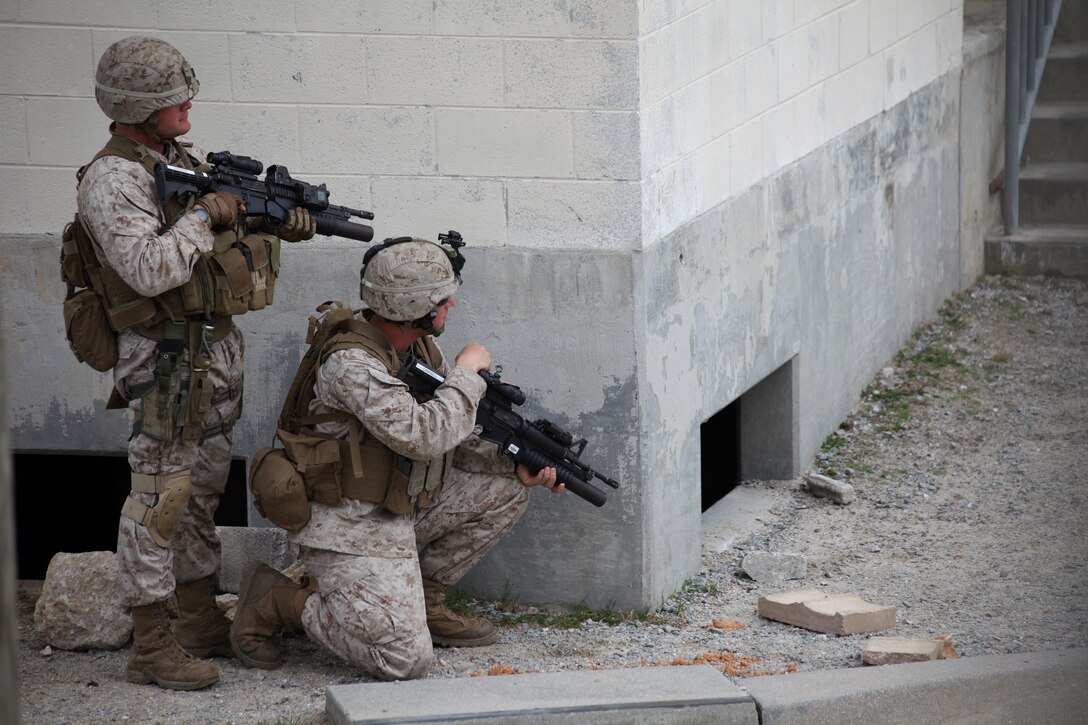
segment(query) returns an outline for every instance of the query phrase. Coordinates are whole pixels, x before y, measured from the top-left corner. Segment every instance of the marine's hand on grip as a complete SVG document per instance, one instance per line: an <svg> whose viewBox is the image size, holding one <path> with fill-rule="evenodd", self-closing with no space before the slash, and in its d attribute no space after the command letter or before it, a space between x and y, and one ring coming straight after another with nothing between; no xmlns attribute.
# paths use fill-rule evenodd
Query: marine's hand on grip
<svg viewBox="0 0 1088 725"><path fill-rule="evenodd" d="M468 369L475 373L489 369L491 365L491 357L489 351L483 346L475 342L469 342L461 351L457 356L455 360L455 364Z"/></svg>
<svg viewBox="0 0 1088 725"><path fill-rule="evenodd" d="M209 226L233 227L237 222L240 216L244 211L244 204L242 199L237 195L231 192L214 192L202 196L196 201L194 206L204 209L209 218Z"/></svg>
<svg viewBox="0 0 1088 725"><path fill-rule="evenodd" d="M285 221L275 232L276 236L287 242L296 242L312 239L316 232L316 220L304 207L296 207L289 212Z"/></svg>

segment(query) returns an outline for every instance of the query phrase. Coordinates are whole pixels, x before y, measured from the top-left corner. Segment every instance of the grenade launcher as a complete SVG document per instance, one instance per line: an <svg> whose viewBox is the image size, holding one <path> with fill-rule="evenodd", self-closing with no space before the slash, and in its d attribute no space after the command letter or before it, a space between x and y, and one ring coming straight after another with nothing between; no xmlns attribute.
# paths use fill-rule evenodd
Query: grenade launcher
<svg viewBox="0 0 1088 725"><path fill-rule="evenodd" d="M329 193L324 183L317 186L291 178L286 166L270 165L263 179L258 176L263 171L263 163L254 159L225 152L207 154L211 168L206 171L194 171L161 163L156 164L154 173L160 202L163 206L176 195L189 193L200 195L216 192L233 192L245 202L247 216L263 216L275 225L283 224L289 211L300 206L306 208L315 219L317 232L324 235L337 236L369 243L373 236L373 228L368 225L349 222L353 216L371 221L374 217L372 212L329 204Z"/></svg>
<svg viewBox="0 0 1088 725"><path fill-rule="evenodd" d="M557 483L563 483L569 491L599 507L606 502L608 495L588 483L595 477L614 489L619 487L618 482L596 471L578 459L587 445L585 438L575 442L573 436L545 419L528 422L513 410L513 406L523 404L526 399L525 393L517 386L501 380L499 375L486 371L479 371L487 384L487 390L478 407L476 421L483 429L480 435L483 439L494 442L517 463L523 464L534 474L546 467L555 467L557 474ZM445 380L444 376L412 355L403 365L396 375L414 391L433 393Z"/></svg>

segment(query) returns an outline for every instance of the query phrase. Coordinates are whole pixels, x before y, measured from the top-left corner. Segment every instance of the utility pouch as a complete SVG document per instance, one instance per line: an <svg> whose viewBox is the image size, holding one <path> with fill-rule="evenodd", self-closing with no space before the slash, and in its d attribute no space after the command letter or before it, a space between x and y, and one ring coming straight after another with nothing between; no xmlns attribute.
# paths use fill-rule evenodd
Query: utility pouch
<svg viewBox="0 0 1088 725"><path fill-rule="evenodd" d="M284 448L266 447L258 451L253 458L250 470L249 485L257 511L274 524L289 531L298 531L309 521L311 515L304 481L294 463L288 459Z"/></svg>
<svg viewBox="0 0 1088 725"><path fill-rule="evenodd" d="M342 493L341 482L341 461L337 440L293 434L279 428L277 436L283 444L287 458L294 463L305 484L306 493L309 500L328 505L339 505Z"/></svg>
<svg viewBox="0 0 1088 725"><path fill-rule="evenodd" d="M82 289L69 296L63 304L63 312L66 335L71 349L80 362L84 362L99 372L108 371L116 365L118 358L118 348L117 335L112 329L100 298L91 289Z"/></svg>
<svg viewBox="0 0 1088 725"><path fill-rule="evenodd" d="M272 303L274 287L279 268L279 240L271 235L250 234L212 257L209 264L215 280L215 309L217 313L235 315L262 309Z"/></svg>
<svg viewBox="0 0 1088 725"><path fill-rule="evenodd" d="M143 396L137 425L133 430L156 440L168 442L174 440L180 431L183 422L180 418L187 409L188 386L182 386L180 341L176 341L179 351L175 352L170 350L169 341L160 342L157 352L158 360L158 375L152 386Z"/></svg>
<svg viewBox="0 0 1088 725"><path fill-rule="evenodd" d="M451 452L433 461L415 461L399 455L395 456L391 478L383 505L390 512L398 515L409 513L417 509L426 508L437 501L441 493L442 482L452 456Z"/></svg>

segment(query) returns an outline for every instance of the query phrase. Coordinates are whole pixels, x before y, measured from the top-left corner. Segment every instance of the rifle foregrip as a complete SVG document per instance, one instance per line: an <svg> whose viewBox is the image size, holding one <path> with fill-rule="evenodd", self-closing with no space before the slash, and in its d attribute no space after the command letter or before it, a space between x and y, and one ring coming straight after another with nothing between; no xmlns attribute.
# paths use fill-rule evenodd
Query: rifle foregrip
<svg viewBox="0 0 1088 725"><path fill-rule="evenodd" d="M367 225L352 223L336 217L320 212L310 212L315 220L317 233L324 235L337 236L364 242L370 242L373 237L373 228Z"/></svg>
<svg viewBox="0 0 1088 725"><path fill-rule="evenodd" d="M603 506L607 499L607 495L594 487L569 468L549 458L538 451L523 446L513 445L517 450L511 451L512 444L508 443L504 449L512 457L515 462L523 464L534 474L546 467L555 467L557 475L556 483L564 483L569 491L598 507Z"/></svg>

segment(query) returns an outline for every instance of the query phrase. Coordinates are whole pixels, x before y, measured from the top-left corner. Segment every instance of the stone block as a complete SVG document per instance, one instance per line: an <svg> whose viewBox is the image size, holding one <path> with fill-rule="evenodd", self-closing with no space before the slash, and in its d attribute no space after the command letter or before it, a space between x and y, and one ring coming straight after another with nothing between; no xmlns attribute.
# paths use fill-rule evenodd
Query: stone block
<svg viewBox="0 0 1088 725"><path fill-rule="evenodd" d="M761 582L783 582L790 579L799 579L805 576L807 565L806 559L803 555L795 553L786 553L758 551L748 553L743 560L741 566L751 579Z"/></svg>
<svg viewBox="0 0 1088 725"><path fill-rule="evenodd" d="M132 629L132 619L119 594L119 572L115 554L111 552L62 553L55 554L49 564L41 594L35 606L34 617L35 628L39 636L52 647L65 650L118 649L128 644Z"/></svg>
<svg viewBox="0 0 1088 725"><path fill-rule="evenodd" d="M852 593L830 595L819 590L807 589L779 593L761 597L758 602L759 616L816 631L839 635L846 635L877 631L895 626L896 610L894 606L869 603Z"/></svg>
<svg viewBox="0 0 1088 725"><path fill-rule="evenodd" d="M871 665L898 664L910 662L918 662L939 659L945 643L938 639L888 637L871 637L860 655L863 663Z"/></svg>
<svg viewBox="0 0 1088 725"><path fill-rule="evenodd" d="M291 555L286 537L286 532L278 528L220 526L217 530L222 546L221 565L217 577L217 589L222 592L235 593L239 591L245 571L254 561L260 561L278 570L284 570L293 562L295 557Z"/></svg>
<svg viewBox="0 0 1088 725"><path fill-rule="evenodd" d="M829 498L836 503L843 504L848 504L854 500L855 496L854 488L850 485L817 473L808 473L804 475L805 489L817 497Z"/></svg>
<svg viewBox="0 0 1088 725"><path fill-rule="evenodd" d="M435 116L439 169L444 175L461 176L533 177L570 178L573 172L571 115L565 112L534 110L468 109L442 109Z"/></svg>

